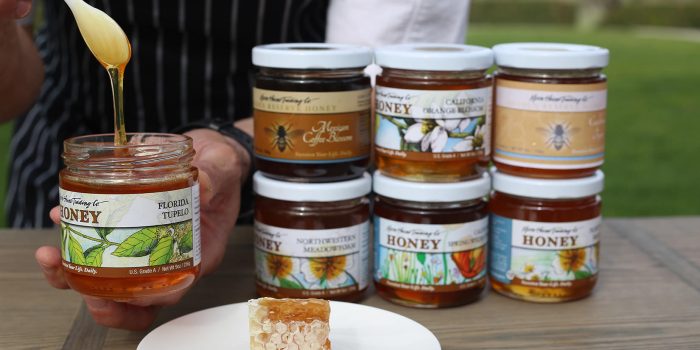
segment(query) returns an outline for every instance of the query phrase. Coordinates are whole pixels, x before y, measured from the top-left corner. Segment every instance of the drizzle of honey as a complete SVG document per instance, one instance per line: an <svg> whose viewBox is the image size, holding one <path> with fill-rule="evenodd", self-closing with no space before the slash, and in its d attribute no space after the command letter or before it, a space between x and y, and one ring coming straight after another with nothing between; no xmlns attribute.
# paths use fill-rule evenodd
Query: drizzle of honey
<svg viewBox="0 0 700 350"><path fill-rule="evenodd" d="M127 144L123 107L123 79L125 68L131 57L131 45L126 35L122 29L113 19L103 12L89 5L82 0L65 0L73 14L83 38L91 52L107 71L109 75L112 87L114 114L115 136L115 145L123 145Z"/></svg>

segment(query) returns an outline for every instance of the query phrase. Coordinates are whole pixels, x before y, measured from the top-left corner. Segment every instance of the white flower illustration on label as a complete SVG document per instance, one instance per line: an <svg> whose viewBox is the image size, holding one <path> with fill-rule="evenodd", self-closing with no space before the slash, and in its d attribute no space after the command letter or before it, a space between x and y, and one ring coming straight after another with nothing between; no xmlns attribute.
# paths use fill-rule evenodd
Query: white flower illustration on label
<svg viewBox="0 0 700 350"><path fill-rule="evenodd" d="M377 91L377 114L378 118L376 140L376 146L399 151L439 153L483 151L488 145L491 107L490 89L463 90L455 91L418 91L379 87Z"/></svg>

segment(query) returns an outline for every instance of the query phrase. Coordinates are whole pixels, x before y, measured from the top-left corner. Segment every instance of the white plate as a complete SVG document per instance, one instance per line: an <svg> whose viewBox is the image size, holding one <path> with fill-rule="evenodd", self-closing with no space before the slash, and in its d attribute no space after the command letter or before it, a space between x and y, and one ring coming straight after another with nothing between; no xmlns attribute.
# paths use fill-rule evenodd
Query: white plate
<svg viewBox="0 0 700 350"><path fill-rule="evenodd" d="M330 336L333 350L441 350L440 344L437 339L427 328L408 318L385 310L358 304L331 301ZM248 322L248 303L237 303L199 311L176 319L164 324L150 332L139 344L138 350L217 349L231 349L240 350L249 349Z"/></svg>

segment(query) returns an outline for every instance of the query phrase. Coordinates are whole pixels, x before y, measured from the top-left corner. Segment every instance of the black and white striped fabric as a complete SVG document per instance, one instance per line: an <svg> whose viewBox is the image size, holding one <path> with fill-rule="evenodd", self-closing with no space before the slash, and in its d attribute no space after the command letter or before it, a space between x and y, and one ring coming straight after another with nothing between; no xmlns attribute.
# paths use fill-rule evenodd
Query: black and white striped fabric
<svg viewBox="0 0 700 350"><path fill-rule="evenodd" d="M102 9L120 23L132 43L132 59L126 70L124 103L127 131L165 131L191 121L214 117L243 118L251 115L251 90L253 74L250 53L253 46L264 43L281 42L320 42L324 40L328 0L86 0L92 5ZM13 227L51 226L47 211L58 203L58 172L63 165L60 157L63 139L77 135L113 132L113 114L108 75L92 56L82 39L70 11L63 1L49 0L44 2L45 23L35 40L46 65L46 77L37 103L26 115L16 121L11 146L12 158L6 203L8 222Z"/></svg>

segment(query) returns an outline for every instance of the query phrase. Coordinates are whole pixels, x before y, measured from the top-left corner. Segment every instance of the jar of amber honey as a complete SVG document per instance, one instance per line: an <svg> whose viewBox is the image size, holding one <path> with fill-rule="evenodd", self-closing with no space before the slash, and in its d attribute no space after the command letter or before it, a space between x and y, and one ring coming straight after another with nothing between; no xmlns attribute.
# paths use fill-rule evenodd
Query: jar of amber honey
<svg viewBox="0 0 700 350"><path fill-rule="evenodd" d="M371 50L365 47L334 44L302 43L298 44L275 44L258 46L253 49L252 60L259 70L254 88L255 158L257 168L269 177L298 182L324 182L339 181L360 177L368 167L370 152L370 108L371 96L370 79L364 75L363 69L372 62Z"/></svg>
<svg viewBox="0 0 700 350"><path fill-rule="evenodd" d="M495 98L493 154L493 161L500 171L520 176L550 178L569 178L591 176L602 165L604 156L607 83L602 69L608 65L609 54L607 49L593 46L549 43L512 43L496 45L494 51L498 68L495 74Z"/></svg>
<svg viewBox="0 0 700 350"><path fill-rule="evenodd" d="M258 172L254 176L254 188L256 193L254 229L255 262L257 281L257 291L261 296L280 298L317 298L348 301L356 301L361 298L369 283L369 219L370 215L368 194L371 190L371 177L365 173L361 178L335 183L302 183L286 182L269 178Z"/></svg>
<svg viewBox="0 0 700 350"><path fill-rule="evenodd" d="M200 269L200 235L198 170L190 164L194 155L192 140L188 136L169 134L127 134L128 142L124 145L114 145L114 134L75 137L65 141L63 156L65 167L60 173L59 186L61 229L61 247L64 275L71 288L83 294L120 301L132 301L140 298L171 293L187 288L195 281Z"/></svg>
<svg viewBox="0 0 700 350"><path fill-rule="evenodd" d="M560 302L582 298L590 294L596 283L598 272L601 217L601 200L598 194L602 191L604 176L600 170L592 176L574 179L542 179L518 177L495 171L493 175L493 191L490 202L491 218L490 259L489 263L490 279L493 289L502 294L518 299L537 302Z"/></svg>
<svg viewBox="0 0 700 350"><path fill-rule="evenodd" d="M484 198L490 190L490 178L486 173L474 180L451 183L423 183L400 180L386 176L377 171L374 175L375 206L374 210L375 250L374 281L377 292L385 299L403 305L422 308L435 308L465 304L476 300L484 289L486 282L486 247L488 235L488 212Z"/></svg>
<svg viewBox="0 0 700 350"><path fill-rule="evenodd" d="M492 80L485 72L493 64L493 55L490 49L476 46L449 44L402 44L376 49L376 63L383 68L376 85L375 146L376 167L384 174L392 177L414 181L435 182L452 182L479 177L490 155Z"/></svg>

